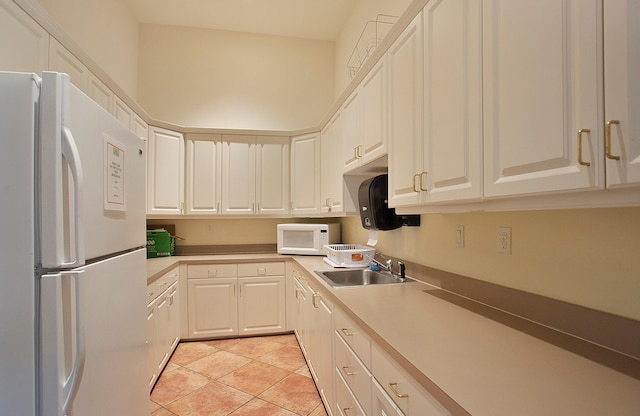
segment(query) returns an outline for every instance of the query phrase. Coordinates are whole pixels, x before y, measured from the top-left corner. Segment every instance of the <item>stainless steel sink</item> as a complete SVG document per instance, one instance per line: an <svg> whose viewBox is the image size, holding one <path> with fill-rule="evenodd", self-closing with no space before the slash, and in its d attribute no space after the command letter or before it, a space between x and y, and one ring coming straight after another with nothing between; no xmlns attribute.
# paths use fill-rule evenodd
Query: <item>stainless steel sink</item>
<svg viewBox="0 0 640 416"><path fill-rule="evenodd" d="M332 286L336 287L359 286L369 285L388 284L402 283L411 280L407 277L404 281L399 277L386 272L375 271L368 269L347 269L343 270L316 271L314 272Z"/></svg>

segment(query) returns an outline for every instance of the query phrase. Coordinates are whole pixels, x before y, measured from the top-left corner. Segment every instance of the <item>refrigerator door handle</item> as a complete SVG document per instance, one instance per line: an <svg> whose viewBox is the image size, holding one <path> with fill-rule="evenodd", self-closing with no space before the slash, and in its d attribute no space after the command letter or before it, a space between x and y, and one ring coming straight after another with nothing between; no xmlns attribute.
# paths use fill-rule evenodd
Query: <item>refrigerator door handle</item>
<svg viewBox="0 0 640 416"><path fill-rule="evenodd" d="M74 209L75 215L71 216L74 222L74 234L75 240L74 245L74 255L72 261L61 265L63 267L76 267L81 266L85 263L83 234L82 205L84 190L84 181L79 152L70 129L65 126L62 131L62 155L67 160L74 184Z"/></svg>
<svg viewBox="0 0 640 416"><path fill-rule="evenodd" d="M41 303L40 378L40 414L49 414L57 416L66 416L71 414L73 402L78 392L84 368L86 349L84 335L84 322L81 305L81 270L77 270L46 275L42 279ZM74 324L72 339L65 338L65 322ZM72 365L67 375L67 359L71 359ZM63 288L68 277L73 284ZM68 300L64 293L74 293Z"/></svg>
<svg viewBox="0 0 640 416"><path fill-rule="evenodd" d="M39 109L38 190L39 200L38 205L40 258L43 268L48 269L74 268L85 265L82 220L83 213L81 204L84 191L83 171L77 146L69 129L70 93L69 75L45 71L42 75ZM65 229L71 230L73 226L73 236L65 234ZM67 195L66 190L73 188L73 195ZM69 198L68 205L64 198ZM70 198L74 198L72 205Z"/></svg>
<svg viewBox="0 0 640 416"><path fill-rule="evenodd" d="M75 316L75 348L76 352L73 365L70 373L64 384L63 391L63 416L71 415L71 408L79 387L84 367L86 354L83 317L81 310L81 281L80 276L83 271L73 271L71 272L62 272L63 276L68 275L73 278L75 289L75 293L74 308L73 312Z"/></svg>

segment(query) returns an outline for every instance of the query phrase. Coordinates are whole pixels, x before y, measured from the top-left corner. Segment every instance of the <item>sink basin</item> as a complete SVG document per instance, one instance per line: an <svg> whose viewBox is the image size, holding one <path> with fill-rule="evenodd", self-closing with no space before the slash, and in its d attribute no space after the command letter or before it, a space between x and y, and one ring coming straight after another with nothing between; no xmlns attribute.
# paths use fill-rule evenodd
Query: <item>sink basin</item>
<svg viewBox="0 0 640 416"><path fill-rule="evenodd" d="M370 285L387 284L402 283L408 281L408 278L403 281L398 277L387 272L381 272L368 269L348 269L344 270L316 271L314 272L332 286L336 287L359 286Z"/></svg>

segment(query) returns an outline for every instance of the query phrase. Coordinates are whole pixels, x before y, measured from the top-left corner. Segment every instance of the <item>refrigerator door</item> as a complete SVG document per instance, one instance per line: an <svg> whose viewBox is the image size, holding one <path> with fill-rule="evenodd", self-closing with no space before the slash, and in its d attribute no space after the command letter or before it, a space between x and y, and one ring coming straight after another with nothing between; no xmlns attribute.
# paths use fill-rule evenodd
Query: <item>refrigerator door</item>
<svg viewBox="0 0 640 416"><path fill-rule="evenodd" d="M46 415L136 416L149 413L149 396L147 378L146 309L144 300L146 291L146 249L140 249L129 253L103 260L75 270L44 276L42 280L42 362L41 386L42 398L41 409L46 409Z"/></svg>
<svg viewBox="0 0 640 416"><path fill-rule="evenodd" d="M2 194L0 225L5 237L0 252L1 275L0 308L0 414L35 416L36 378L36 320L37 280L34 274L35 256L34 190L36 105L39 91L39 78L33 74L0 73L0 141L2 148L0 155L0 187Z"/></svg>
<svg viewBox="0 0 640 416"><path fill-rule="evenodd" d="M40 106L40 162L40 238L42 266L49 269L78 267L84 263L84 259L93 259L130 249L145 246L145 193L146 167L145 142L69 82L69 77L65 74L43 72Z"/></svg>

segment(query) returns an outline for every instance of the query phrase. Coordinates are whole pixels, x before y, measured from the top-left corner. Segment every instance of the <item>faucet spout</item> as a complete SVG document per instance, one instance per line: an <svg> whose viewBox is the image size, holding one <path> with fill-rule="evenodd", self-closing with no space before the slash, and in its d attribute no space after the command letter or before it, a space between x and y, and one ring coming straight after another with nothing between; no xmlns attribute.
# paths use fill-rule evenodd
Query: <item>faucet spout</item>
<svg viewBox="0 0 640 416"><path fill-rule="evenodd" d="M391 272L392 270L392 262L390 259L386 261L386 264L379 261L375 259L375 257L365 254L365 256L371 260L373 262L382 268L386 271Z"/></svg>

